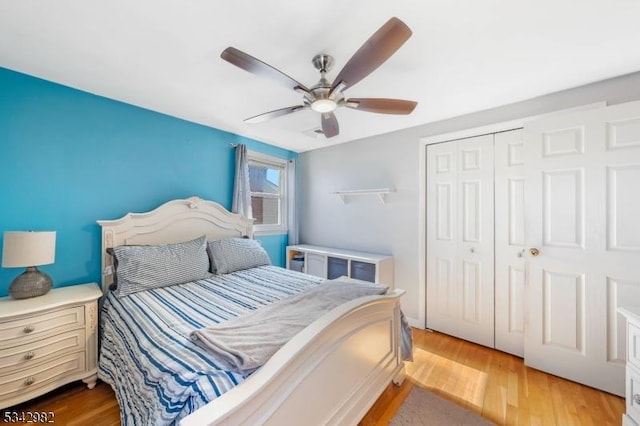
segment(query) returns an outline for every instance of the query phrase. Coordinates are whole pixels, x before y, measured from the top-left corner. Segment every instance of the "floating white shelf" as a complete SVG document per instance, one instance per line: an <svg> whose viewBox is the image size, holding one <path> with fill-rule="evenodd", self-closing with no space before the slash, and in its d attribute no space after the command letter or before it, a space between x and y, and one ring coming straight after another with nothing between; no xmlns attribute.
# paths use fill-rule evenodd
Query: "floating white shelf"
<svg viewBox="0 0 640 426"><path fill-rule="evenodd" d="M339 196L346 205L346 199L351 196L355 196L370 195L378 196L382 203L386 203L386 196L387 194L395 192L395 188L382 188L378 189L367 189L351 190L347 190L337 191L333 193Z"/></svg>

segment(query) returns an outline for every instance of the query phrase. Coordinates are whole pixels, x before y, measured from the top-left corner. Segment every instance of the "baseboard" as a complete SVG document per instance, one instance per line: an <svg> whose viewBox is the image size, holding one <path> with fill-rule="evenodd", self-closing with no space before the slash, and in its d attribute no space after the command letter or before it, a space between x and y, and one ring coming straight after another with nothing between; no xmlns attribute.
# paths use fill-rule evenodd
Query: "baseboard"
<svg viewBox="0 0 640 426"><path fill-rule="evenodd" d="M423 323L419 320L414 318L408 317L406 317L407 321L411 327L422 329L425 329L425 324Z"/></svg>

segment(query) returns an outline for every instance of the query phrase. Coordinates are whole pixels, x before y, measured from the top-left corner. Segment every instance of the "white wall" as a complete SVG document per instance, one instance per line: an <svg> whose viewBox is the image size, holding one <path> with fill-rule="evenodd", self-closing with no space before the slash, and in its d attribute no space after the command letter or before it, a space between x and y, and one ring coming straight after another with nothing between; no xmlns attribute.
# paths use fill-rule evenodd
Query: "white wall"
<svg viewBox="0 0 640 426"><path fill-rule="evenodd" d="M498 108L322 149L307 152L300 154L300 243L312 244L378 253L392 254L395 259L395 288L404 288L407 292L403 299L403 309L413 325L424 326L424 300L420 300L420 239L418 235L419 217L419 171L420 138L501 122L602 101L612 104L640 99L640 72L572 89ZM376 197L354 197L345 205L333 192L340 190L377 188L394 187L396 192L388 196L386 205Z"/></svg>

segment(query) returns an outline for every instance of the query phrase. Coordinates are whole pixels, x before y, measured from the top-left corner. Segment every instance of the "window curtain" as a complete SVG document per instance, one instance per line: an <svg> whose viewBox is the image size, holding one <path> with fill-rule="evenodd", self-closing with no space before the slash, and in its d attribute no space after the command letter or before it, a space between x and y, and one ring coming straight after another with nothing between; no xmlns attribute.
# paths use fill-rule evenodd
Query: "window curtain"
<svg viewBox="0 0 640 426"><path fill-rule="evenodd" d="M287 216L288 242L289 245L295 245L299 243L298 213L296 191L296 159L292 159L287 162L287 169L286 173L287 179L287 208L288 212Z"/></svg>
<svg viewBox="0 0 640 426"><path fill-rule="evenodd" d="M249 164L247 151L247 147L243 144L238 144L235 149L235 159L236 157L232 208L232 212L240 214L248 218L252 218L251 197L249 175Z"/></svg>

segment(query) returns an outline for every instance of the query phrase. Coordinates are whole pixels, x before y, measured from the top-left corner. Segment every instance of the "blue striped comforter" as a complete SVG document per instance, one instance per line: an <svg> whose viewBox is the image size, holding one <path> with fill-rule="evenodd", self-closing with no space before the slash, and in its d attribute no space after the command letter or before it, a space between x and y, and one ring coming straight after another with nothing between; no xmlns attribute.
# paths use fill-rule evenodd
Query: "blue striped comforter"
<svg viewBox="0 0 640 426"><path fill-rule="evenodd" d="M144 291L118 299L111 293L106 297L101 316L101 343L98 376L113 387L120 405L122 425L162 425L171 424L214 399L244 380L242 375L222 369L206 350L193 343L189 337L191 331L230 319L269 303L297 293L320 283L323 279L272 266L263 266L186 284Z"/></svg>

